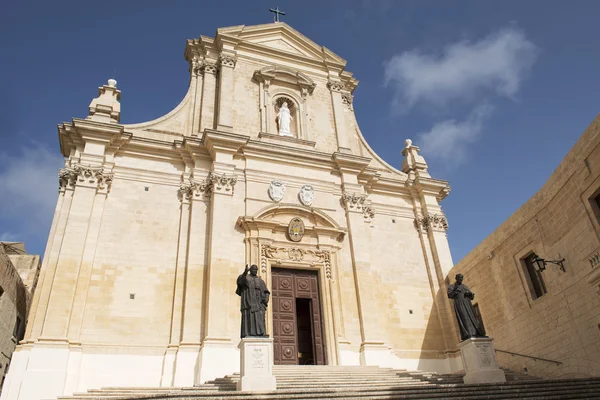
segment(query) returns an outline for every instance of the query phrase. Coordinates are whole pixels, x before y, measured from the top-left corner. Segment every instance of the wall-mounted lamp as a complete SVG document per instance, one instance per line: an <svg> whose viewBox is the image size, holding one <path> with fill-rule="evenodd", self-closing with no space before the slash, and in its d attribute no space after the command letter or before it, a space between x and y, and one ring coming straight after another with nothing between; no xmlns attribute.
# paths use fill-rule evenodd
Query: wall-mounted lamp
<svg viewBox="0 0 600 400"><path fill-rule="evenodd" d="M545 260L539 257L534 260L535 264L536 263L537 267L540 272L545 270L546 268L546 264L549 263L555 264L560 266L560 269L564 272L566 272L566 270L563 263L565 260L564 258L560 260Z"/></svg>

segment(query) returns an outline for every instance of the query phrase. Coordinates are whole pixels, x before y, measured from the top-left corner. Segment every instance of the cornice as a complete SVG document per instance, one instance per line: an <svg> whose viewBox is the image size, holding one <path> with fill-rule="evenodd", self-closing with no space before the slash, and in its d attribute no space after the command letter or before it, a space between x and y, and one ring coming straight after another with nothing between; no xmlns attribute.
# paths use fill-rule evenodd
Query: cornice
<svg viewBox="0 0 600 400"><path fill-rule="evenodd" d="M205 129L204 133L202 137L202 142L213 159L215 159L218 153L235 154L248 142L249 136L214 130Z"/></svg>
<svg viewBox="0 0 600 400"><path fill-rule="evenodd" d="M358 175L369 165L372 160L371 158L356 155L348 153L334 152L332 158L337 166L342 172L346 173L350 173Z"/></svg>

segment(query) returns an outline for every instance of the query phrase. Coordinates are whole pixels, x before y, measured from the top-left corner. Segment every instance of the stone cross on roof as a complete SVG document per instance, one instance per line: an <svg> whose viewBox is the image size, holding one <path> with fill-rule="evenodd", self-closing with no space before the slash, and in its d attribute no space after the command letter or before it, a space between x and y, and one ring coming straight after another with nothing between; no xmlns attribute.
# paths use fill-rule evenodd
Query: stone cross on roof
<svg viewBox="0 0 600 400"><path fill-rule="evenodd" d="M280 11L278 7L278 6L274 9L269 9L269 11L275 13L274 20L274 22L280 22L279 17L279 15L286 15L285 12Z"/></svg>

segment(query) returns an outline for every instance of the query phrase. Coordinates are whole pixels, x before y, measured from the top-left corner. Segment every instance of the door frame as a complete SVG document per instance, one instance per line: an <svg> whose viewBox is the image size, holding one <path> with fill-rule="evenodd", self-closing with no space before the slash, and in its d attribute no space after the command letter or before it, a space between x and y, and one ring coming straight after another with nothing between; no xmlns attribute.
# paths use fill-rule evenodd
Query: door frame
<svg viewBox="0 0 600 400"><path fill-rule="evenodd" d="M319 264L306 260L295 261L275 258L262 257L261 261L260 274L270 291L272 288L272 274L271 269L275 268L297 270L307 270L317 272L318 288L322 320L322 334L324 346L325 361L325 365L338 365L338 353L334 338L336 337L334 320L333 316L334 312L332 304L333 291L331 279L325 274L331 274L331 252L327 251L322 251L322 253L328 261L324 260ZM272 307L268 307L267 312L267 332L271 337L273 334L273 311ZM286 253L293 253L299 249L294 247L277 247L277 254ZM271 245L263 245L269 248L275 248Z"/></svg>
<svg viewBox="0 0 600 400"><path fill-rule="evenodd" d="M320 322L321 330L321 339L323 343L324 365L330 365L327 350L327 341L325 333L326 327L322 295L320 275L319 271L312 268L290 268L283 266L272 264L272 267L282 270L297 271L308 271L316 274L318 287L317 293L319 297L319 304L320 308L319 311L321 318ZM273 327L273 307L270 307L267 318L267 331L274 340ZM310 321L311 325L313 352L313 358L315 358L316 346L316 337L313 317ZM270 276L267 285L269 289L272 289L272 270L269 269ZM314 303L311 302L310 309L314 310ZM295 318L297 319L297 308L294 307L296 315ZM297 320L296 321L295 327L298 329ZM298 335L296 331L296 340L298 340ZM296 301L299 297L294 297ZM298 343L297 346L299 348Z"/></svg>

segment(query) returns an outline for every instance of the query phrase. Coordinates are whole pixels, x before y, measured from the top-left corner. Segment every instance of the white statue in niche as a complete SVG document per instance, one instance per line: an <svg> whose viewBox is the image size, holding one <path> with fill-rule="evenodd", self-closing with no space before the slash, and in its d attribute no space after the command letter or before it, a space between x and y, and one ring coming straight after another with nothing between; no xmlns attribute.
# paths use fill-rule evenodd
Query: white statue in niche
<svg viewBox="0 0 600 400"><path fill-rule="evenodd" d="M284 136L293 136L290 129L290 125L292 117L291 116L290 110L286 101L284 101L281 106L278 114L277 119L279 130L279 135Z"/></svg>

